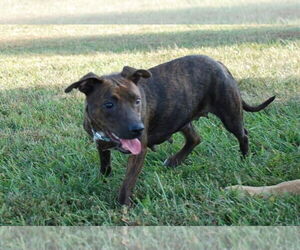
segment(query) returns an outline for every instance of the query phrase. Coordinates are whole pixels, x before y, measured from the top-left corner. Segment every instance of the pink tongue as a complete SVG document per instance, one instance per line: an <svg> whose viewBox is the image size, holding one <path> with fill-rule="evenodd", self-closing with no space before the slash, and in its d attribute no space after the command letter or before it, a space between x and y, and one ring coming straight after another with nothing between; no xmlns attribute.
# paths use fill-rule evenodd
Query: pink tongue
<svg viewBox="0 0 300 250"><path fill-rule="evenodd" d="M130 139L132 140L124 139L120 139L121 144L122 148L129 151L134 155L136 155L140 153L141 151L141 144L139 140L137 139Z"/></svg>

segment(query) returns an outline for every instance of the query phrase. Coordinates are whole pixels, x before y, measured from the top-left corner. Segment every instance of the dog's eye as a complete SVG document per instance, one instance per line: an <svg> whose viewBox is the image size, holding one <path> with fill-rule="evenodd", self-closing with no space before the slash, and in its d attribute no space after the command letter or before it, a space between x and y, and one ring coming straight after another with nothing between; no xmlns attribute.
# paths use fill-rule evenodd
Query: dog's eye
<svg viewBox="0 0 300 250"><path fill-rule="evenodd" d="M114 104L111 102L106 102L108 103L104 103L103 106L107 109L109 109L113 108Z"/></svg>
<svg viewBox="0 0 300 250"><path fill-rule="evenodd" d="M142 99L138 98L135 103L137 105L139 105L141 102L141 100Z"/></svg>

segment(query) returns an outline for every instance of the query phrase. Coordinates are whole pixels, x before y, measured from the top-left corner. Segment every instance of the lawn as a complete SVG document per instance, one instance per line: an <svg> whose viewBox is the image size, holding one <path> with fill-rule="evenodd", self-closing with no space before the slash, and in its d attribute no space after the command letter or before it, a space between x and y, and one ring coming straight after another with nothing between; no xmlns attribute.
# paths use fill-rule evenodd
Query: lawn
<svg viewBox="0 0 300 250"><path fill-rule="evenodd" d="M237 5L237 1L232 1L232 6L228 6L229 1L222 0L218 6L211 6L210 1L204 1L201 7L197 1L182 1L190 6L177 4L173 9L168 9L165 21L158 13L168 6L168 0L159 10L153 5L143 12L148 13L144 19L139 11L144 5L127 6L123 12L116 12L117 1L104 11L104 16L97 20L97 13L91 7L88 13L92 13L94 19L82 19L82 23L95 23L95 25L7 25L13 21L4 15L0 21L5 24L0 26L0 225L300 225L300 196L271 197L267 199L243 196L238 193L223 191L224 187L237 184L254 185L269 185L300 178L300 135L299 131L300 117L300 32L296 1L286 1L282 6L278 0L272 5L271 1L262 1L262 8L270 9L272 14L261 15L255 11L259 5L247 9ZM245 113L245 127L249 130L251 154L245 160L241 160L236 139L224 129L220 121L213 114L194 123L203 141L180 167L172 169L164 167L163 162L169 155L179 150L184 141L180 134L175 135L173 144L165 143L159 146L156 153L149 151L143 171L138 181L133 197L134 205L130 208L120 206L117 202L117 193L124 175L127 156L113 152L113 174L105 179L100 175L97 150L82 128L84 96L79 93L64 94L64 88L91 70L99 75L120 71L124 65L140 68L148 68L175 58L190 54L205 54L223 62L237 79L244 100L251 104L256 104L276 94L276 100L264 111L257 113ZM193 17L197 12L185 12L194 5L201 11L210 10L213 16L223 13L223 18L215 23L211 17L195 23L193 18L184 22L186 15ZM40 16L27 16L25 7L22 22L36 23ZM114 13L124 20L104 25L106 18ZM166 25L175 12L175 7L180 10L175 22L184 24ZM82 13L73 13L66 19L61 19L61 23L78 23L71 18ZM54 23L55 15L50 13L48 19L41 19L41 23ZM153 25L146 24L151 12L155 12ZM230 15L240 9L244 14L233 19ZM134 25L133 12L137 13L138 25ZM242 1L245 7L250 1Z"/></svg>

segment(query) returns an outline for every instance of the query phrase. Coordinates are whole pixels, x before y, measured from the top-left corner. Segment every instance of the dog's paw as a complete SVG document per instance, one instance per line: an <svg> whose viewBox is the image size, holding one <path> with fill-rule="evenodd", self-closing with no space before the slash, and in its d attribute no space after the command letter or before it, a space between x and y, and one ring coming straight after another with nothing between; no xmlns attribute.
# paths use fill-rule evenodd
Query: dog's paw
<svg viewBox="0 0 300 250"><path fill-rule="evenodd" d="M108 177L111 173L112 169L110 166L105 168L100 168L100 173L106 177Z"/></svg>
<svg viewBox="0 0 300 250"><path fill-rule="evenodd" d="M118 203L119 201L120 205L130 206L131 204L130 194L132 194L129 191L123 188L120 191L118 198Z"/></svg>
<svg viewBox="0 0 300 250"><path fill-rule="evenodd" d="M171 167L175 167L181 164L181 162L178 158L174 157L169 157L171 158L166 159L163 164L164 166Z"/></svg>

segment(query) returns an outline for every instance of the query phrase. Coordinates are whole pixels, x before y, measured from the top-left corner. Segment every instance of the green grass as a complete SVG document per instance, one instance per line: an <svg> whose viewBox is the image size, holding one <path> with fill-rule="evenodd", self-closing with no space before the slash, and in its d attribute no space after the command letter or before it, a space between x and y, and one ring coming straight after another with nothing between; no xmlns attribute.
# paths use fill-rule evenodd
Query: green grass
<svg viewBox="0 0 300 250"><path fill-rule="evenodd" d="M0 227L1 240L0 245L2 249L69 249L98 249L100 245L102 249L197 249L203 250L208 249L243 249L247 250L258 249L285 249L298 250L300 241L299 237L300 227L244 227L232 226L228 227L206 226L189 227L179 226L166 227L162 226L132 227L95 227L91 226L79 227L45 227Z"/></svg>
<svg viewBox="0 0 300 250"><path fill-rule="evenodd" d="M76 0L78 1L66 0L62 1L54 0L46 2L42 0L22 0L14 1L0 0L5 8L0 8L0 23L9 24L112 24L251 24L255 23L264 24L268 23L287 24L297 24L300 20L299 12L300 8L299 4L297 0L262 0L258 1L248 0L154 0L129 0L125 1L115 0L111 0L108 2L104 0Z"/></svg>
<svg viewBox="0 0 300 250"><path fill-rule="evenodd" d="M300 196L289 196L265 198L242 196L237 193L222 191L225 186L238 184L254 185L270 185L289 180L300 178L300 136L299 131L300 113L299 95L300 91L300 30L298 25L266 24L236 25L78 25L38 25L34 26L18 25L0 25L0 225L300 225ZM236 139L224 129L220 121L211 115L194 123L203 140L183 165L173 169L165 168L162 163L171 154L179 150L183 143L181 135L174 135L175 142L171 145L167 143L160 145L157 151L148 153L144 168L134 192L134 206L130 209L119 206L116 200L118 190L124 175L127 156L113 152L113 175L106 179L100 176L97 151L93 143L89 140L82 127L84 97L80 93L64 94L65 87L89 71L102 74L121 70L124 65L142 68L147 68L186 54L205 54L223 62L238 80L243 97L248 103L257 104L276 93L278 99L263 112L245 115L245 123L250 135L250 155L245 161L241 160Z"/></svg>

